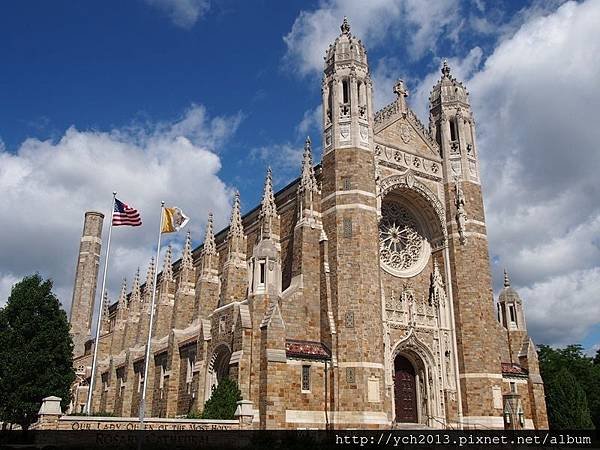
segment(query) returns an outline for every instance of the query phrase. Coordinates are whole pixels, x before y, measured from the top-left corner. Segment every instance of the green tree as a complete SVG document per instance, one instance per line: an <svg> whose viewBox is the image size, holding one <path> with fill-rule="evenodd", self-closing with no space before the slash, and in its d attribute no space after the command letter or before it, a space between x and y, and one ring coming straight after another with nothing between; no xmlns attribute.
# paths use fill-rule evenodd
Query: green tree
<svg viewBox="0 0 600 450"><path fill-rule="evenodd" d="M237 401L242 400L242 396L240 391L236 382L227 378L223 378L212 392L211 397L206 401L202 415L202 419L234 419L234 416L237 405Z"/></svg>
<svg viewBox="0 0 600 450"><path fill-rule="evenodd" d="M0 310L0 420L18 424L25 430L35 421L43 398L52 395L61 397L63 410L71 400L70 388L75 379L75 375L72 365L73 342L69 333L70 328L65 311L61 309L59 301L52 291L52 281L43 279L36 274L24 278L13 287L6 306Z"/></svg>
<svg viewBox="0 0 600 450"><path fill-rule="evenodd" d="M548 405L550 426L555 428L557 426L552 423L553 411L551 410L555 405L550 406L550 399L553 395L553 389L555 389L554 378L560 373L562 369L567 368L570 373L585 393L592 421L596 429L600 429L600 364L594 364L594 360L590 357L586 356L581 345L570 345L563 348L554 348L544 345L539 345L539 353L540 371L545 384L546 396Z"/></svg>
<svg viewBox="0 0 600 450"><path fill-rule="evenodd" d="M552 429L594 429L585 393L577 379L571 374L567 368L563 368L545 383L548 391L547 398L547 404L550 424Z"/></svg>

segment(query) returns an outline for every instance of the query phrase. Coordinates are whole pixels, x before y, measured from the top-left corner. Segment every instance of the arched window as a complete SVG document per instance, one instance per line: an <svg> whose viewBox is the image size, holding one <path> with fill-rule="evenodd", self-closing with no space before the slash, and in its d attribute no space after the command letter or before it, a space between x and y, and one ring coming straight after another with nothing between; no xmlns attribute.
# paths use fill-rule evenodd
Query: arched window
<svg viewBox="0 0 600 450"><path fill-rule="evenodd" d="M457 131L456 120L457 119L453 118L449 120L450 128L450 140L452 141L456 141L457 139Z"/></svg>
<svg viewBox="0 0 600 450"><path fill-rule="evenodd" d="M347 79L342 80L342 103L346 104L350 103L350 96L349 83Z"/></svg>

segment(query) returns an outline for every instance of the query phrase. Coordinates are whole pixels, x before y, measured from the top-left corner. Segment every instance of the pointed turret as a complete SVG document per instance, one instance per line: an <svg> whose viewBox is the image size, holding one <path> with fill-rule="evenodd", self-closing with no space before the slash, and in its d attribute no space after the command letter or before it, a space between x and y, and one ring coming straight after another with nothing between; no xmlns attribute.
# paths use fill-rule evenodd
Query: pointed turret
<svg viewBox="0 0 600 450"><path fill-rule="evenodd" d="M130 298L130 304L136 305L134 306L137 307L141 301L140 280L140 269L138 266L137 270L133 283Z"/></svg>
<svg viewBox="0 0 600 450"><path fill-rule="evenodd" d="M208 216L206 230L202 253L204 255L208 255L213 256L217 254L214 233L213 213L209 211Z"/></svg>
<svg viewBox="0 0 600 450"><path fill-rule="evenodd" d="M499 295L498 304L501 311L500 320L503 326L508 329L517 329L526 330L522 308L522 301L519 295L514 288L512 288L509 276L506 268L504 271L504 286Z"/></svg>
<svg viewBox="0 0 600 450"><path fill-rule="evenodd" d="M240 195L237 190L234 195L234 199L227 238L229 245L229 258L235 257L235 254L241 251L245 253L244 249L240 247L241 241L245 236L241 217L240 204Z"/></svg>
<svg viewBox="0 0 600 450"><path fill-rule="evenodd" d="M142 308L137 333L136 342L138 345L146 342L147 338L151 309L155 267L154 257L152 257L149 263L146 275L146 280L144 286L142 301Z"/></svg>
<svg viewBox="0 0 600 450"><path fill-rule="evenodd" d="M144 291L144 297L145 297L144 301L147 302L151 299L153 283L154 283L154 272L155 270L154 257L152 257L149 264L146 276L146 279Z"/></svg>
<svg viewBox="0 0 600 450"><path fill-rule="evenodd" d="M124 277L122 284L120 294L118 301L117 310L117 315L116 319L117 321L117 326L122 326L122 324L126 318L128 305L127 304L127 293L126 289L127 289L126 279Z"/></svg>
<svg viewBox="0 0 600 450"><path fill-rule="evenodd" d="M193 266L192 249L191 234L189 230L186 236L186 240L184 246L182 258L182 268L188 269L192 269L195 267Z"/></svg>
<svg viewBox="0 0 600 450"><path fill-rule="evenodd" d="M306 137L304 148L302 166L300 186L302 191L318 192L318 185L316 180L315 175L313 164L312 151L312 145L311 140L309 136Z"/></svg>
<svg viewBox="0 0 600 450"><path fill-rule="evenodd" d="M298 219L294 228L292 251L291 277L290 284L294 285L302 279L302 301L290 301L282 304L282 312L285 317L304 317L302 322L290 321L287 325L288 337L296 339L320 340L320 313L321 309L319 292L320 284L320 278L318 262L319 252L319 239L322 226L320 215L320 192L313 165L311 138L307 137L304 146L300 180L298 186L296 199L297 203Z"/></svg>
<svg viewBox="0 0 600 450"><path fill-rule="evenodd" d="M129 307L124 340L124 348L128 348L134 346L136 341L142 306L142 300L140 288L140 269L138 268L133 283L131 292L129 298Z"/></svg>
<svg viewBox="0 0 600 450"><path fill-rule="evenodd" d="M165 255L161 280L168 281L174 281L173 277L172 256L172 249L171 244L169 244L166 251Z"/></svg>
<svg viewBox="0 0 600 450"><path fill-rule="evenodd" d="M272 172L270 166L267 171L261 205L261 210L259 214L259 218L261 230L260 239L270 239L274 235L278 237L279 233L279 219L275 202L272 183Z"/></svg>
<svg viewBox="0 0 600 450"><path fill-rule="evenodd" d="M157 292L158 298L156 314L156 320L153 326L153 335L158 338L161 338L169 333L171 326L175 292L175 285L173 276L172 253L172 246L169 244L165 253L163 268L158 284L158 290Z"/></svg>
<svg viewBox="0 0 600 450"><path fill-rule="evenodd" d="M224 264L222 277L223 281L221 289L220 301L220 305L224 305L236 301L242 301L246 296L248 283L247 276L246 249L246 239L241 217L239 192L235 192L229 229L227 237L227 258Z"/></svg>
<svg viewBox="0 0 600 450"><path fill-rule="evenodd" d="M503 327L507 330L507 334L510 353L511 362L518 364L522 346L529 341L522 301L519 295L512 286L507 270L505 268L504 273L504 286L500 293L498 298L497 309L498 319Z"/></svg>
<svg viewBox="0 0 600 450"><path fill-rule="evenodd" d="M305 142L303 156L301 175L300 182L298 188L298 213L299 223L305 220L314 220L315 216L314 212L318 209L318 201L319 187L315 175L313 164L311 141L310 137L307 137Z"/></svg>
<svg viewBox="0 0 600 450"><path fill-rule="evenodd" d="M216 274L218 258L213 228L214 227L213 220L213 213L209 211L204 242L201 255L201 277L206 277L211 278Z"/></svg>
<svg viewBox="0 0 600 450"><path fill-rule="evenodd" d="M350 33L350 26L347 19L341 25L341 33L326 51L322 94L323 100L324 154L339 146L350 147L371 148L373 136L372 129L372 83L369 72L366 51L361 41Z"/></svg>
<svg viewBox="0 0 600 450"><path fill-rule="evenodd" d="M464 85L451 75L451 69L446 59L444 61L441 70L442 75L430 94L430 125L441 150L445 163L444 175L447 181L457 178L479 183L479 175L478 158L476 153L475 142L474 122L471 110L468 91Z"/></svg>
<svg viewBox="0 0 600 450"><path fill-rule="evenodd" d="M219 257L217 252L214 234L213 214L209 211L204 241L201 256L201 272L196 287L196 294L199 318L207 318L214 310L219 305L217 300L219 294L218 287L219 283L218 272L218 265Z"/></svg>
<svg viewBox="0 0 600 450"><path fill-rule="evenodd" d="M123 346L127 321L128 315L128 305L126 280L123 279L120 295L118 300L115 324L111 341L111 354L116 355L122 350Z"/></svg>
<svg viewBox="0 0 600 450"><path fill-rule="evenodd" d="M179 329L183 329L196 319L196 310L194 306L195 298L195 271L192 254L192 246L191 233L188 231L183 250L182 258L177 279L177 288L175 296L172 324L172 328Z"/></svg>
<svg viewBox="0 0 600 450"><path fill-rule="evenodd" d="M268 168L266 177L261 210L259 217L261 229L261 237L253 248L250 263L252 273L250 285L250 295L267 294L279 294L281 282L279 232L280 222L276 207L272 186L272 173L270 168Z"/></svg>
<svg viewBox="0 0 600 450"><path fill-rule="evenodd" d="M110 332L110 319L109 304L108 293L106 290L103 297L102 312L102 323L101 330L102 334L106 334L106 333Z"/></svg>

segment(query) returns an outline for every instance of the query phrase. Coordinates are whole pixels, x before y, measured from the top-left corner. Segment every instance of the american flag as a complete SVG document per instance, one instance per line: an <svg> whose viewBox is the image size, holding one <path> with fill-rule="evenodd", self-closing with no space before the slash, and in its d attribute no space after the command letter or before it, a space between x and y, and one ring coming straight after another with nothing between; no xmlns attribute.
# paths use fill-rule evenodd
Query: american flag
<svg viewBox="0 0 600 450"><path fill-rule="evenodd" d="M112 226L119 226L123 225L130 226L141 226L142 224L141 218L138 211L117 199L115 197L115 202L113 214L112 219Z"/></svg>

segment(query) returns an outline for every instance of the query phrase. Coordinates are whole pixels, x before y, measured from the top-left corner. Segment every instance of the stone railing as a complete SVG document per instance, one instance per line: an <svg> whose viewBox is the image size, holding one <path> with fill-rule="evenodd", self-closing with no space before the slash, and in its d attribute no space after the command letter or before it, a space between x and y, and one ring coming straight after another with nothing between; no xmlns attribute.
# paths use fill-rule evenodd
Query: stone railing
<svg viewBox="0 0 600 450"><path fill-rule="evenodd" d="M116 417L82 416L63 415L60 404L62 398L51 396L43 399L39 414L38 422L32 425L31 429L40 430L102 431L128 431L141 429L139 418L133 417ZM253 402L246 400L237 401L237 408L235 414L235 419L231 420L156 418L150 417L144 419L144 429L157 431L181 431L232 430L253 429Z"/></svg>

